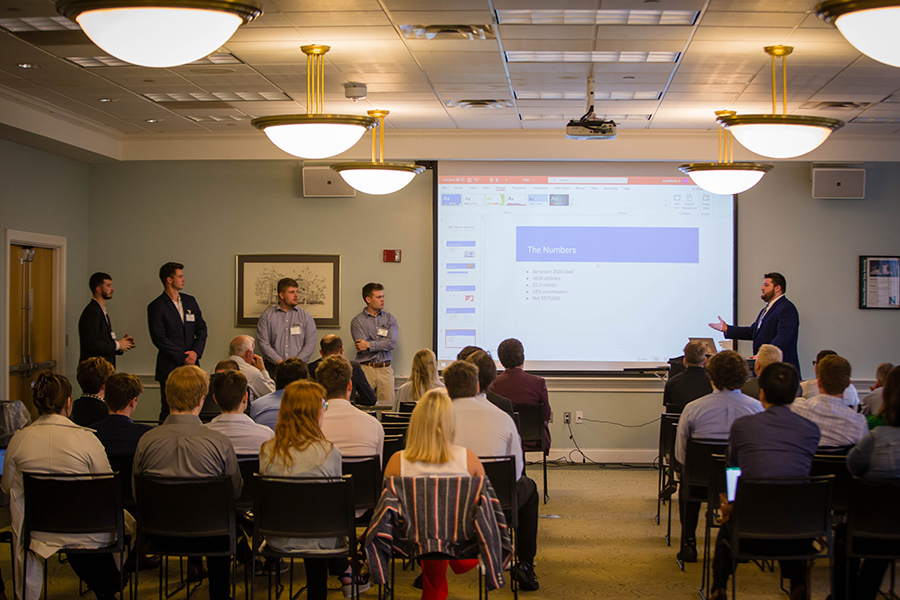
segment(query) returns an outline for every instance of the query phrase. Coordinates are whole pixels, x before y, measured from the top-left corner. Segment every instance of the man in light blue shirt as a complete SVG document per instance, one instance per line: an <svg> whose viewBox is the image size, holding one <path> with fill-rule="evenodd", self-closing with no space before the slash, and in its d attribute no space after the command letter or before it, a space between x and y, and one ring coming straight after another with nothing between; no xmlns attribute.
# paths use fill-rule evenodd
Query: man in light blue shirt
<svg viewBox="0 0 900 600"><path fill-rule="evenodd" d="M384 286L379 283L368 283L363 287L362 294L367 307L351 321L351 333L357 349L356 359L360 364L370 384L375 389L378 405L393 405L394 391L394 383L393 370L391 366L392 352L397 342L398 334L397 320L389 313L383 310L385 300Z"/></svg>
<svg viewBox="0 0 900 600"><path fill-rule="evenodd" d="M260 398L253 402L250 408L250 417L258 424L264 425L274 430L277 422L284 388L295 381L308 378L308 369L306 363L298 358L290 357L278 364L275 375L275 381L276 391Z"/></svg>
<svg viewBox="0 0 900 600"><path fill-rule="evenodd" d="M275 366L287 358L296 357L308 363L315 348L317 333L314 318L306 311L299 307L299 283L293 278L282 278L277 285L279 300L278 304L267 309L258 319L257 334L259 349L263 356L268 371L273 374Z"/></svg>

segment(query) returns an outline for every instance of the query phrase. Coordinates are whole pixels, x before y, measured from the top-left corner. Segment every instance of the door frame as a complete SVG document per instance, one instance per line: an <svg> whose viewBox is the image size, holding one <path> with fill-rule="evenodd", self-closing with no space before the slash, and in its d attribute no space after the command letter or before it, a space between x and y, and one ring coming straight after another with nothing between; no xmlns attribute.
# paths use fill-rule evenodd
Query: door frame
<svg viewBox="0 0 900 600"><path fill-rule="evenodd" d="M66 374L66 247L67 241L65 237L7 229L5 229L5 241L2 249L3 271L5 275L3 285L4 292L2 302L3 317L0 321L2 328L0 335L2 342L0 346L0 362L4 366L0 370L0 399L9 399L9 313L10 275L9 270L10 248L12 244L48 248L52 250L53 281L52 286L52 316L53 320L52 337L53 358L57 363L56 371L60 374Z"/></svg>

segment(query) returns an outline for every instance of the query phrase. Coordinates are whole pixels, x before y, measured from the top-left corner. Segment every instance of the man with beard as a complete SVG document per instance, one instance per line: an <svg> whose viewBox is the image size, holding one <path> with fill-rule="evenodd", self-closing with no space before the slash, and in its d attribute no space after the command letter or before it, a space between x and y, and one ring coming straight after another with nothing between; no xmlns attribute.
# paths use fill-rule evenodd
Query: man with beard
<svg viewBox="0 0 900 600"><path fill-rule="evenodd" d="M761 290L761 299L767 303L760 313L756 321L750 327L742 327L734 325L727 325L719 316L718 323L709 323L710 327L723 333L726 339L753 340L753 358L763 344L771 344L781 349L783 353L783 362L793 365L800 374L800 368L797 347L799 324L799 317L797 309L784 295L786 291L786 280L782 274L775 272L766 274Z"/></svg>
<svg viewBox="0 0 900 600"><path fill-rule="evenodd" d="M285 359L293 357L299 358L306 363L310 361L315 347L317 331L314 319L310 314L299 306L299 283L293 278L283 278L277 283L278 304L267 309L258 319L257 332L258 346L269 374L274 377L276 366Z"/></svg>
<svg viewBox="0 0 900 600"><path fill-rule="evenodd" d="M111 326L111 322L105 308L106 301L111 299L114 291L111 276L105 273L97 272L92 275L89 280L89 287L92 293L92 299L83 311L79 320L80 362L92 357L104 358L115 367L117 354L121 354L135 347L134 339L126 333L122 338L117 340L116 335Z"/></svg>

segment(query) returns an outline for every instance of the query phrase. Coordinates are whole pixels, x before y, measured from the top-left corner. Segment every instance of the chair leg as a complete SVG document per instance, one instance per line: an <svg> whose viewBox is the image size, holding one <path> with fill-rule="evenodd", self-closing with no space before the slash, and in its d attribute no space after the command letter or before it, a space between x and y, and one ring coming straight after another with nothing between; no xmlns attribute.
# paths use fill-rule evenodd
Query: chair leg
<svg viewBox="0 0 900 600"><path fill-rule="evenodd" d="M547 469L547 457L546 453L542 450L543 462L543 489L544 487L543 496L544 504L548 503L549 496L548 492Z"/></svg>
<svg viewBox="0 0 900 600"><path fill-rule="evenodd" d="M43 580L43 594L44 600L47 600L48 574L48 563L46 559L44 559Z"/></svg>
<svg viewBox="0 0 900 600"><path fill-rule="evenodd" d="M668 503L667 531L666 536L665 534L665 539L667 546L671 546L671 534L672 512L672 506L673 502L671 499Z"/></svg>

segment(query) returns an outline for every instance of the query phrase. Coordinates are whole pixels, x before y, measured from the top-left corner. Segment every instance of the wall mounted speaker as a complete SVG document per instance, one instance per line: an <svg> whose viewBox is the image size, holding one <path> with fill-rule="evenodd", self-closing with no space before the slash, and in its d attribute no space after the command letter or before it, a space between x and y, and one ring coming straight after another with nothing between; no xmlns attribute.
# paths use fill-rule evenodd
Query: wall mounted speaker
<svg viewBox="0 0 900 600"><path fill-rule="evenodd" d="M865 167L843 167L819 165L813 164L812 169L812 197L818 199L865 199Z"/></svg>
<svg viewBox="0 0 900 600"><path fill-rule="evenodd" d="M328 166L304 166L302 170L303 197L356 197L356 190L346 183L342 177Z"/></svg>

